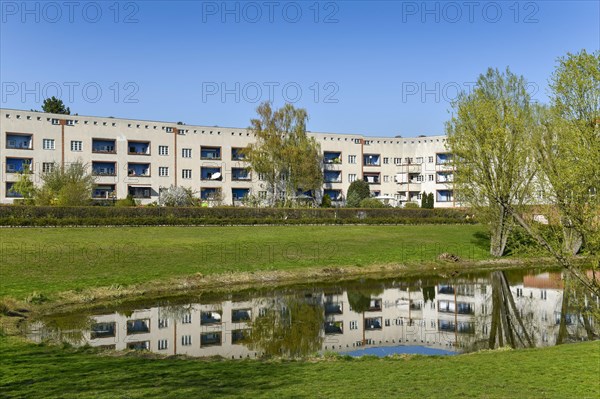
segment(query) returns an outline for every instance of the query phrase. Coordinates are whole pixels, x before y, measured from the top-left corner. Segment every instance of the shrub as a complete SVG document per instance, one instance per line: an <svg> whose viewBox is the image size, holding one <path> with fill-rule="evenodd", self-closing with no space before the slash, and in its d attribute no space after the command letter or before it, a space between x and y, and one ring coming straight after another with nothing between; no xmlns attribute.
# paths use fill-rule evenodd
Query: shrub
<svg viewBox="0 0 600 399"><path fill-rule="evenodd" d="M387 206L377 199L373 198L365 198L367 199L363 199L360 203L360 207L363 208L386 208Z"/></svg>
<svg viewBox="0 0 600 399"><path fill-rule="evenodd" d="M115 206L120 207L129 207L136 206L136 203L134 198L130 195L129 195L124 199L120 199L115 202Z"/></svg>

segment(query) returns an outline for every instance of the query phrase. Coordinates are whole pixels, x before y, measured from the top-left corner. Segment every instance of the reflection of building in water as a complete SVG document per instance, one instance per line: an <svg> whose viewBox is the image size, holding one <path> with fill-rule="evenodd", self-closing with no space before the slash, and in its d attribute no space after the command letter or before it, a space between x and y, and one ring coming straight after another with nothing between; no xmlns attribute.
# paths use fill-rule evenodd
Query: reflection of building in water
<svg viewBox="0 0 600 399"><path fill-rule="evenodd" d="M378 288L360 297L352 290L330 289L294 297L278 296L258 298L246 301L226 301L216 304L200 304L160 307L137 310L127 316L117 313L93 316L93 327L83 333L85 341L93 346L117 349L143 349L167 355L213 356L218 355L230 358L256 357L265 354L260 344L249 345L252 335L252 326L274 309L282 314L288 311L288 300L299 300L319 306L321 328L322 350L342 352L364 347L415 345L451 350L457 347L468 350L488 347L492 325L492 299L494 288L489 279L480 278L469 280L457 279L435 285L392 283L386 288ZM561 327L571 339L586 336L583 331L597 328L591 319L584 320L574 308L563 305L563 281L559 273L547 273L534 276L526 276L521 283L509 287L517 311L507 316L512 319L512 334L519 335L526 331L535 346L555 345ZM286 319L291 322L285 328L302 330L311 320L293 315ZM302 339L301 334L287 334L282 339ZM32 333L33 339L41 339L44 333L43 329ZM595 297L595 306L600 305ZM269 339L279 339L273 335Z"/></svg>

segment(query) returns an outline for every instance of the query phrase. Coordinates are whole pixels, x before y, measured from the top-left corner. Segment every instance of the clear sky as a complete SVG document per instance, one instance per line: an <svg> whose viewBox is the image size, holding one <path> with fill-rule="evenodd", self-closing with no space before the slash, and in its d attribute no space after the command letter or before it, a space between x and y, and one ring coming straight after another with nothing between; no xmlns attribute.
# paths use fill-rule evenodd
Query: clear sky
<svg viewBox="0 0 600 399"><path fill-rule="evenodd" d="M1 1L0 60L1 108L40 109L44 96L60 95L75 114L186 122L192 124L247 127L259 102L271 99L278 107L287 100L309 111L309 130L387 136L397 135L442 134L450 112L450 103L459 89L469 90L478 75L490 67L507 68L527 78L534 99L544 102L547 98L547 81L559 56L585 49L592 52L600 47L600 1L463 1L437 2L287 1L225 2L159 1L101 2L73 1L41 2Z"/></svg>

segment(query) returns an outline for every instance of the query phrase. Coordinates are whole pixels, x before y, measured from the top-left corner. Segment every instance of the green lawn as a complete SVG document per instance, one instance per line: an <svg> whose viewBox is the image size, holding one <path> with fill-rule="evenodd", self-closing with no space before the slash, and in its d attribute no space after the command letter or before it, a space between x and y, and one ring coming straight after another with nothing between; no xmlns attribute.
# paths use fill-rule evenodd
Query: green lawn
<svg viewBox="0 0 600 399"><path fill-rule="evenodd" d="M22 298L34 292L48 294L67 290L118 284L127 285L198 273L207 274L268 270L295 270L308 268L411 263L434 261L439 253L452 252L467 260L487 259L487 241L482 237L485 227L477 225L419 225L415 226L266 226L212 227L66 228L0 228L0 273L2 277L0 297L8 295Z"/></svg>
<svg viewBox="0 0 600 399"><path fill-rule="evenodd" d="M1 349L0 397L54 398L128 398L271 397L382 398L387 397L410 398L596 398L600 397L600 342L580 343L541 349L487 352L449 357L427 357L347 360L342 359L315 361L261 361L257 360L229 361L172 358L160 359L135 355L125 356L100 355L89 349L68 349L24 343L17 338L0 338Z"/></svg>

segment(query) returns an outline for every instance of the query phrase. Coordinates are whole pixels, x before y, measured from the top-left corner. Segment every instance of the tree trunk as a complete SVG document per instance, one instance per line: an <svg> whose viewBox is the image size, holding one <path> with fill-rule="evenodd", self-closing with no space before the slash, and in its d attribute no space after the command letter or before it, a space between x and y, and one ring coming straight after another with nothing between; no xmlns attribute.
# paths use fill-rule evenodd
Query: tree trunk
<svg viewBox="0 0 600 399"><path fill-rule="evenodd" d="M490 254L495 257L501 257L504 253L507 241L510 231L510 216L507 210L503 208L501 211L499 219L496 224L497 225L492 226L490 245Z"/></svg>
<svg viewBox="0 0 600 399"><path fill-rule="evenodd" d="M564 247L564 251L572 255L576 255L582 247L583 242L583 238L581 234L576 230L572 227L570 221L563 221L563 229Z"/></svg>

